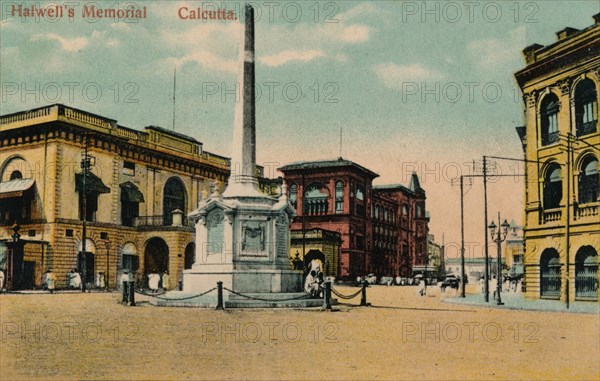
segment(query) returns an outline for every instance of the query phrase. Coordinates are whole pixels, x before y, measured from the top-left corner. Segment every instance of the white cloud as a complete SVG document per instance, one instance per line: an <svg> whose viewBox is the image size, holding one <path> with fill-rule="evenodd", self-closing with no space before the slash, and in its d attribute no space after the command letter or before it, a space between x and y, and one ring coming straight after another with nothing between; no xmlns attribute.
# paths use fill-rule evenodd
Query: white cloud
<svg viewBox="0 0 600 381"><path fill-rule="evenodd" d="M280 52L273 55L262 57L258 60L267 66L274 67L278 67L290 62L296 61L307 62L311 61L316 58L326 56L324 52L319 50L309 50L305 51L291 50L285 50Z"/></svg>
<svg viewBox="0 0 600 381"><path fill-rule="evenodd" d="M179 66L189 62L194 62L206 68L206 69L217 70L230 73L236 73L238 70L238 66L236 60L229 60L219 55L207 50L197 50L192 53L186 55L182 57L176 58L172 57L167 59L170 67L174 65Z"/></svg>
<svg viewBox="0 0 600 381"><path fill-rule="evenodd" d="M372 38L373 28L366 25L352 22L352 19L362 15L378 13L379 9L371 3L363 3L352 8L345 12L332 16L338 22L324 22L317 25L313 22L278 25L271 25L268 33L261 42L262 50L267 56L260 60L265 64L271 66L279 66L296 61L310 62L319 57L325 57L342 62L348 59L344 52L344 48L351 45L363 44ZM293 46L294 50L287 49L278 51L278 47Z"/></svg>
<svg viewBox="0 0 600 381"><path fill-rule="evenodd" d="M391 62L387 62L375 66L373 69L378 77L386 87L393 88L402 88L402 83L409 82L422 82L440 79L444 77L443 73L436 70L427 68L419 64L401 65Z"/></svg>
<svg viewBox="0 0 600 381"><path fill-rule="evenodd" d="M181 32L165 31L161 37L167 47L175 49L173 50L188 52L182 57L173 57L167 58L170 62L178 65L190 62L195 62L207 69L233 73L237 71L237 53L241 39L241 28L239 23L201 23L195 24Z"/></svg>
<svg viewBox="0 0 600 381"><path fill-rule="evenodd" d="M350 43L362 43L368 41L370 33L370 28L364 25L350 25L352 26L345 27L341 30L338 38L342 41Z"/></svg>
<svg viewBox="0 0 600 381"><path fill-rule="evenodd" d="M500 39L494 38L474 40L468 44L467 48L472 58L478 67L482 69L497 69L505 66L512 61L516 61L520 59L519 50L514 47L525 46L525 38L526 30L524 26L520 26L509 32L506 39Z"/></svg>
<svg viewBox="0 0 600 381"><path fill-rule="evenodd" d="M89 42L89 39L84 37L66 38L54 33L49 33L47 34L36 34L31 37L33 41L43 40L56 41L60 43L62 49L69 52L75 52L81 50L87 46Z"/></svg>

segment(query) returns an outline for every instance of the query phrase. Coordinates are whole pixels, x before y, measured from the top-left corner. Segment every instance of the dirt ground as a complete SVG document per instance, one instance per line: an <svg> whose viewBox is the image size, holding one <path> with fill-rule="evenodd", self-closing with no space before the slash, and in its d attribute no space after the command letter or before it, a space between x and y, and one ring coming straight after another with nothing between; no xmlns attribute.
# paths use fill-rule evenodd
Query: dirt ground
<svg viewBox="0 0 600 381"><path fill-rule="evenodd" d="M339 311L256 309L216 311L211 309L162 308L140 303L136 308L119 305L120 295L114 293L70 294L0 295L0 315L2 335L0 347L0 380L33 379L287 379L302 380L413 379L474 380L556 379L599 380L600 374L599 315L502 310L442 303L438 297L417 297L415 287L393 287L377 286L368 289L369 307L338 306ZM337 287L341 292L349 294L357 289ZM360 302L357 298L348 302L355 305Z"/></svg>

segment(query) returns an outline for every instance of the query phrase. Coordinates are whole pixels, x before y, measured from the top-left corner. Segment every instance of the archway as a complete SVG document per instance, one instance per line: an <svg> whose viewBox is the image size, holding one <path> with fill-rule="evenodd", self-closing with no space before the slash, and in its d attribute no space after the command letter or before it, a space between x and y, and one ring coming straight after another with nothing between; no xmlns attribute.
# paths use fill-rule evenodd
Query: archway
<svg viewBox="0 0 600 381"><path fill-rule="evenodd" d="M156 273L161 274L168 271L169 259L169 250L167 244L162 238L155 237L148 240L146 244L144 258L144 270L145 274Z"/></svg>
<svg viewBox="0 0 600 381"><path fill-rule="evenodd" d="M561 266L558 251L553 248L548 248L543 251L540 260L540 289L541 297L557 299L560 298L561 284Z"/></svg>
<svg viewBox="0 0 600 381"><path fill-rule="evenodd" d="M186 247L184 256L184 269L191 269L193 264L195 263L195 243L191 242Z"/></svg>
<svg viewBox="0 0 600 381"><path fill-rule="evenodd" d="M588 300L598 300L598 255L595 249L591 246L583 246L577 252L575 260L575 282L576 298Z"/></svg>

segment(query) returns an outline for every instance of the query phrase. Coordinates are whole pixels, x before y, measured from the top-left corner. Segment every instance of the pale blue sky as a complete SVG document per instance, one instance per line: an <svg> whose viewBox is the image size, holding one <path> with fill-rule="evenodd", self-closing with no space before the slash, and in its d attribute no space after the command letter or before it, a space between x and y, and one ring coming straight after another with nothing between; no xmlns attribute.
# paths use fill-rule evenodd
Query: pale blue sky
<svg viewBox="0 0 600 381"><path fill-rule="evenodd" d="M428 194L428 209L431 214L431 231L439 238L445 232L446 242L459 242L459 192L450 186L450 180L465 163L484 155L522 156L514 126L522 124L522 103L512 74L525 65L520 50L533 43L547 45L556 41L555 32L567 26L584 29L593 23L592 15L600 11L600 1L480 1L470 8L462 1L429 2L393 1L353 2L277 2L270 21L268 2L254 2L261 19L256 22L257 82L263 92L257 106L258 161L284 164L291 161L333 158L339 156L339 128L344 128L343 156L382 175L375 183L407 183L411 170L416 169ZM55 21L13 18L10 14L10 2L3 2L0 44L2 93L1 114L9 113L59 102L118 120L119 124L139 130L150 124L171 128L173 67L177 65L177 130L203 142L205 150L229 156L235 99L230 93L222 100L223 91L235 87L239 40L239 23L179 19L178 10L183 6L194 9L210 2L138 1L138 6L147 6L148 18L135 23L102 19L91 22L80 17L85 1L75 7L75 19L63 18ZM491 211L501 210L509 219L521 220L522 184L510 178L490 187ZM475 185L467 197L467 241L482 241L481 187ZM38 90L40 96L12 94L12 85ZM212 2L237 13L242 2ZM133 2L99 1L95 4L108 8ZM66 82L76 82L71 100ZM57 95L50 83L57 83L63 93ZM327 15L338 22L323 22ZM40 2L14 2L30 6ZM88 99L81 91L87 83ZM125 103L126 96L139 102ZM96 88L103 92L96 101ZM269 88L275 89L270 100Z"/></svg>

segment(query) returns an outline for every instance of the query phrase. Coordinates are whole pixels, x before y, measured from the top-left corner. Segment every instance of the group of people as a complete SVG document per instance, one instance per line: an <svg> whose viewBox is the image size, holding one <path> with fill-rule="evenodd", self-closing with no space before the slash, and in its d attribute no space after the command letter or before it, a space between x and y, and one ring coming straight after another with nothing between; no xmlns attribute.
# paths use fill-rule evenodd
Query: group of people
<svg viewBox="0 0 600 381"><path fill-rule="evenodd" d="M168 290L170 279L168 273L169 272L165 272L161 275L157 273L152 273L148 274L148 288L153 292L158 292L159 288L163 288L164 290Z"/></svg>
<svg viewBox="0 0 600 381"><path fill-rule="evenodd" d="M169 289L170 282L170 278L168 272L165 272L161 274L157 273L143 274L139 272L132 273L127 269L125 269L122 274L120 280L120 286L124 283L135 282L136 289L142 289L146 287L146 285L151 292L157 293L162 287L165 291Z"/></svg>
<svg viewBox="0 0 600 381"><path fill-rule="evenodd" d="M519 278L512 278L504 277L501 287L502 287L502 292L513 292L515 293L520 292L521 288L522 280ZM497 300L497 292L498 282L495 275L491 278L489 284L489 291L493 293L494 300ZM485 282L484 278L480 278L479 280L481 284L482 289L482 293L485 293Z"/></svg>
<svg viewBox="0 0 600 381"><path fill-rule="evenodd" d="M324 280L324 276L321 270L321 266L319 261L313 260L308 266L308 272L305 279L304 286L304 291L309 294L313 297L323 297L322 286Z"/></svg>

